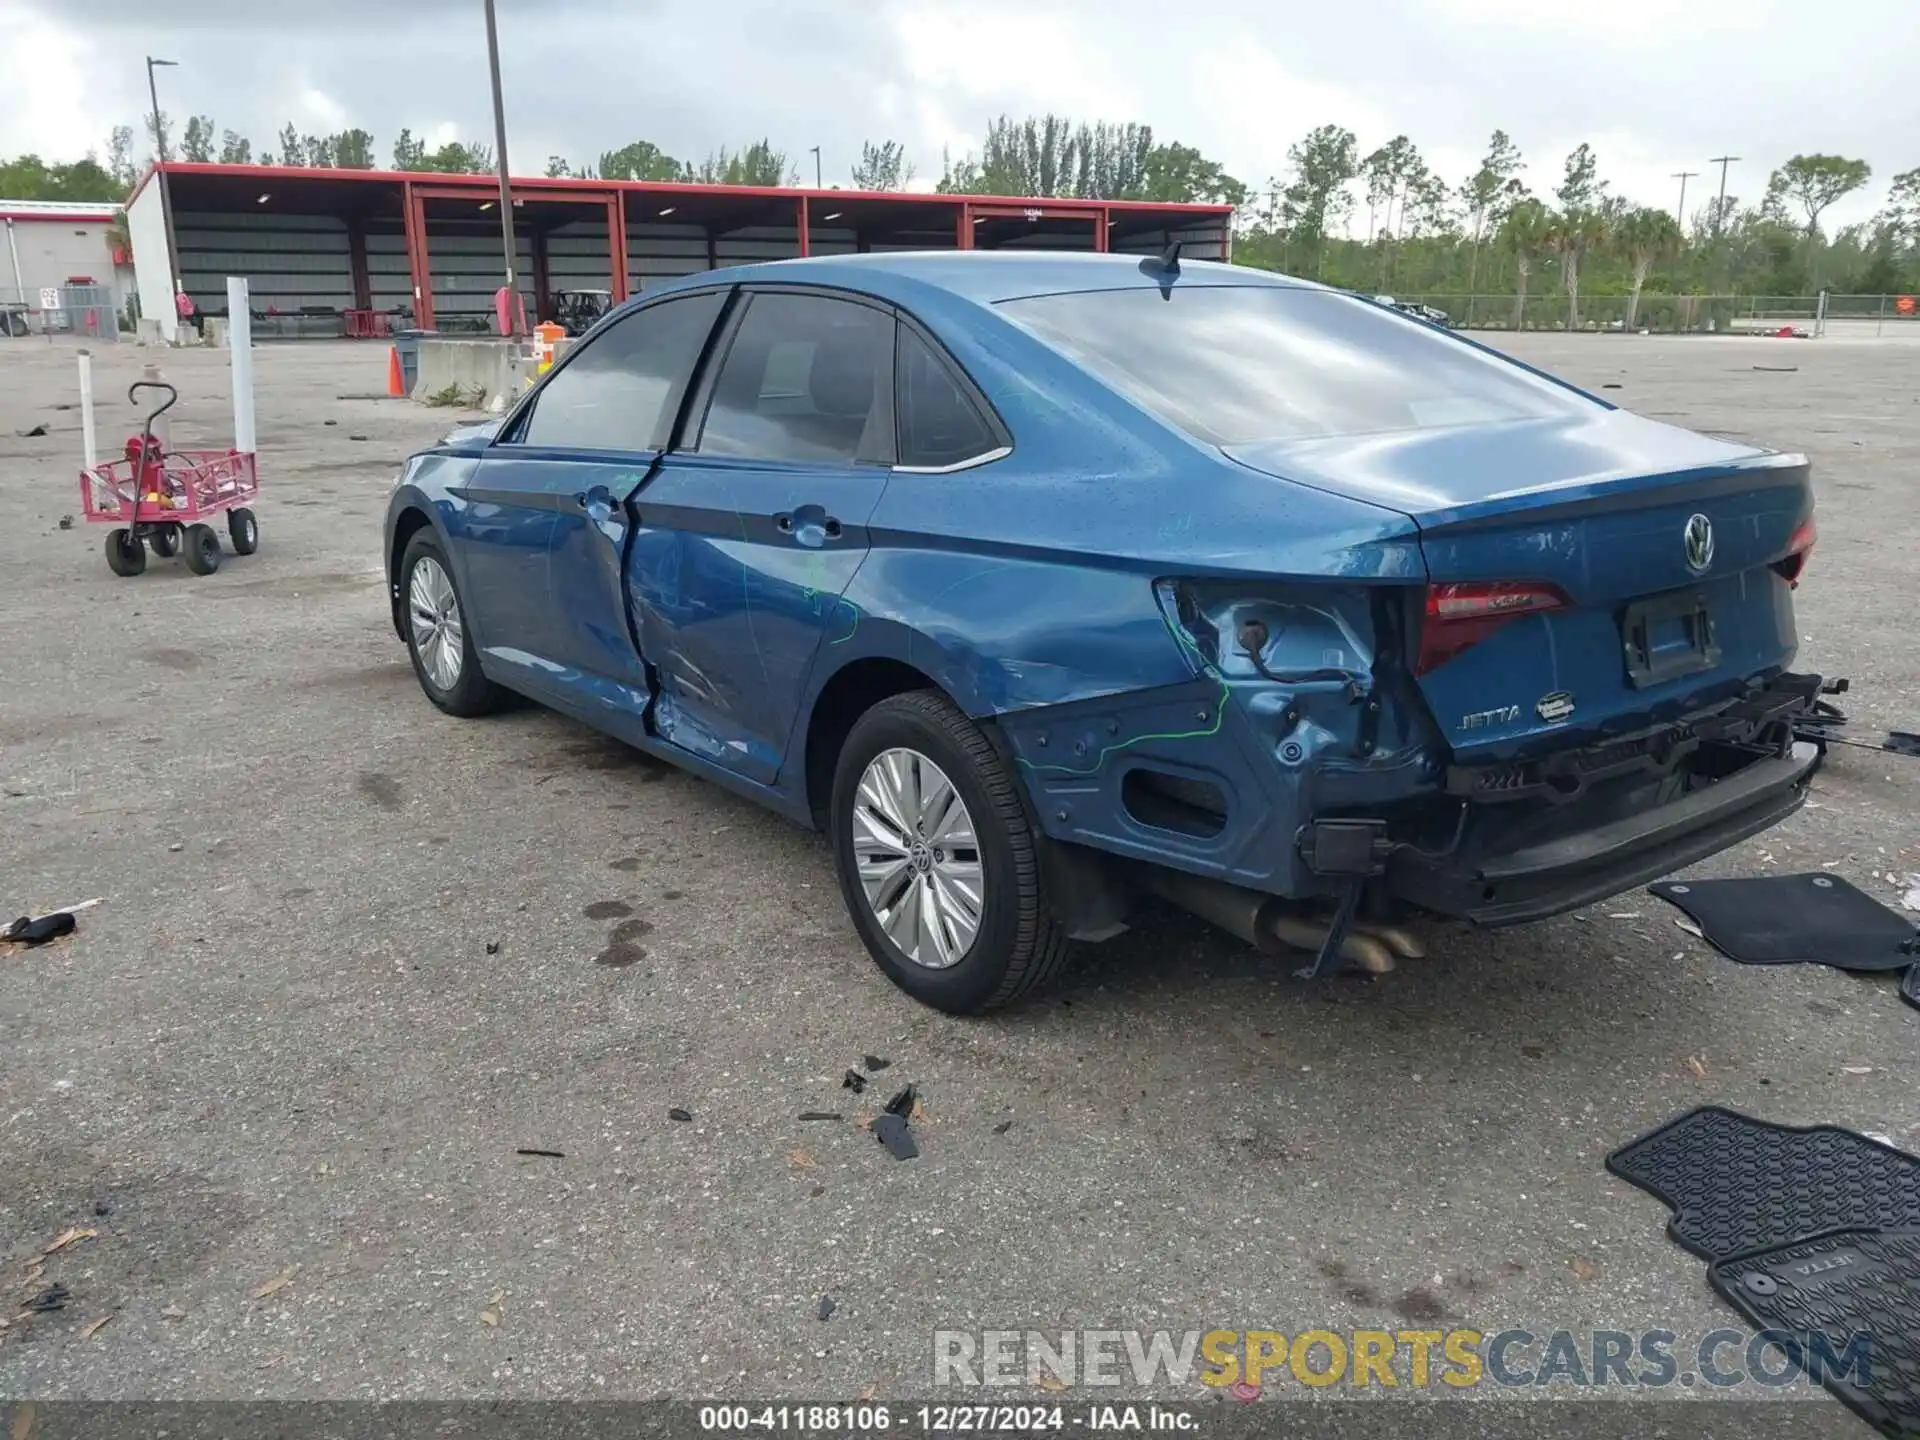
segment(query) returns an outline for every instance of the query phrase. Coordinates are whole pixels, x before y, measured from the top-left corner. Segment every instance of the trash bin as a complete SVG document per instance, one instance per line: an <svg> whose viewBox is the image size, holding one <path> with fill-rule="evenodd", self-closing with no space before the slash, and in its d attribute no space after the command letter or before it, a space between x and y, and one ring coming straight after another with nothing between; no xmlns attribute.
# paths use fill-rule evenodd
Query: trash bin
<svg viewBox="0 0 1920 1440"><path fill-rule="evenodd" d="M394 332L393 343L400 362L403 379L407 393L411 394L417 384L419 363L419 344L422 339L436 336L438 332L433 330L413 329L401 329Z"/></svg>

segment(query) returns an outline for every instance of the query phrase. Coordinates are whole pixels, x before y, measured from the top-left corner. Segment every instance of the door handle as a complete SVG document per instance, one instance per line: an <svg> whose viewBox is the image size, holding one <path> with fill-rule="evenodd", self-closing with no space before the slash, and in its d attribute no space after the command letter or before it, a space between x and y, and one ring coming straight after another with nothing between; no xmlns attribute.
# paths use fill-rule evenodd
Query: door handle
<svg viewBox="0 0 1920 1440"><path fill-rule="evenodd" d="M826 517L823 527L828 538L839 538L844 531L841 523L836 517Z"/></svg>
<svg viewBox="0 0 1920 1440"><path fill-rule="evenodd" d="M775 517L776 528L783 534L792 534L796 525L792 515L783 513Z"/></svg>

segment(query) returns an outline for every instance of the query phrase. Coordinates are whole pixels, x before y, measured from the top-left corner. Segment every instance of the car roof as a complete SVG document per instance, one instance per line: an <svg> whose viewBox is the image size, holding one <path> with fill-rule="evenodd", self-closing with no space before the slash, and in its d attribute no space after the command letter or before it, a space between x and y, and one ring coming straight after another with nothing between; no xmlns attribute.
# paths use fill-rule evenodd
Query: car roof
<svg viewBox="0 0 1920 1440"><path fill-rule="evenodd" d="M642 300L673 290L719 284L754 283L814 284L851 290L903 301L928 287L983 305L1017 298L1088 291L1158 287L1164 280L1155 256L1084 252L976 251L957 250L854 254L774 261L701 272L646 291ZM1173 283L1177 286L1248 286L1307 289L1329 288L1269 271L1209 261L1183 260Z"/></svg>

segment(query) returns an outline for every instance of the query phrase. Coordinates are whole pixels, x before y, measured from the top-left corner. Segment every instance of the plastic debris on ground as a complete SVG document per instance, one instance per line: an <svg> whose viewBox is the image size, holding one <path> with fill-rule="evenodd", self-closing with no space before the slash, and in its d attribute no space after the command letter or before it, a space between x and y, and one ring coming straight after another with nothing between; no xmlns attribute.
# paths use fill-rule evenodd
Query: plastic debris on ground
<svg viewBox="0 0 1920 1440"><path fill-rule="evenodd" d="M884 1144L897 1161L917 1158L919 1151L909 1123L903 1115L888 1111L875 1118L872 1124L872 1132L877 1140Z"/></svg>
<svg viewBox="0 0 1920 1440"><path fill-rule="evenodd" d="M674 1107L667 1110L668 1118L672 1121L683 1123L691 1122L694 1118L693 1113L681 1107Z"/></svg>

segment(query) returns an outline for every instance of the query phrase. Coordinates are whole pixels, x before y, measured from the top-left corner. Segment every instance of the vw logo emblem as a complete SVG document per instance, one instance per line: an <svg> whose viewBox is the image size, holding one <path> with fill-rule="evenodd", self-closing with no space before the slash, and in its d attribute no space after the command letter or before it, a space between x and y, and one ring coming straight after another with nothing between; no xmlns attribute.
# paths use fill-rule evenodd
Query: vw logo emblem
<svg viewBox="0 0 1920 1440"><path fill-rule="evenodd" d="M1715 555L1715 542L1712 524L1707 515L1695 513L1687 520L1683 532L1684 550L1687 564L1694 572L1703 572L1710 568Z"/></svg>

